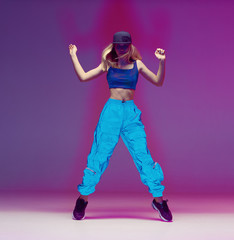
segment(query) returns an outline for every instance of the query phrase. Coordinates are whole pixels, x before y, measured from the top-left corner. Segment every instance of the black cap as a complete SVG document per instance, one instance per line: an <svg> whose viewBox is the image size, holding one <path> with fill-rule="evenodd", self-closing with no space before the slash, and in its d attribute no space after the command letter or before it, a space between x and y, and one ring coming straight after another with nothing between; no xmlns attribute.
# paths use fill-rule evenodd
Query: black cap
<svg viewBox="0 0 234 240"><path fill-rule="evenodd" d="M116 32L113 37L113 43L132 43L131 37L130 33L123 31L119 31L121 32Z"/></svg>

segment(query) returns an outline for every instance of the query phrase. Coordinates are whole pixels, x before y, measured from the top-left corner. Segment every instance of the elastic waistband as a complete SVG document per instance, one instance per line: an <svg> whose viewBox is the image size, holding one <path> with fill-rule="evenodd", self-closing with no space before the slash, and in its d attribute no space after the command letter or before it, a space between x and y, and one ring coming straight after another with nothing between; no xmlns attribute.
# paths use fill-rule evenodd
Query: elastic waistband
<svg viewBox="0 0 234 240"><path fill-rule="evenodd" d="M109 98L107 102L107 103L123 105L124 104L129 104L134 105L134 103L135 105L134 100L128 100L124 101L126 100L121 100Z"/></svg>

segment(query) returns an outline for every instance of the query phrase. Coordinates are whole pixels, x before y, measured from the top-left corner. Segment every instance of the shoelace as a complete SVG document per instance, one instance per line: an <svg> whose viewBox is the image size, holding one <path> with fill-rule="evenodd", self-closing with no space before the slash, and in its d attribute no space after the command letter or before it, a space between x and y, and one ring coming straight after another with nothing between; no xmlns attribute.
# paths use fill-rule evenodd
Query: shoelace
<svg viewBox="0 0 234 240"><path fill-rule="evenodd" d="M168 200L164 200L162 206L165 212L169 212L169 209L167 203Z"/></svg>

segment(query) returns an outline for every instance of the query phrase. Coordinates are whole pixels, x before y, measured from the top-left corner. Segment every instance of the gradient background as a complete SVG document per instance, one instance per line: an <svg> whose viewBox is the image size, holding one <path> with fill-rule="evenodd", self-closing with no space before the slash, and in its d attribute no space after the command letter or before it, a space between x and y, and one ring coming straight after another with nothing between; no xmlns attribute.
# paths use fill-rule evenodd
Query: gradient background
<svg viewBox="0 0 234 240"><path fill-rule="evenodd" d="M85 72L100 64L102 50L112 41L113 34L117 31L125 30L131 33L134 44L142 55L144 64L156 74L159 62L153 53L158 48L164 48L166 55L166 75L163 87L159 88L140 76L135 95L135 102L142 112L142 118L147 136L148 146L154 160L160 162L166 179L162 182L166 187L164 193L233 193L234 185L234 146L233 142L234 132L234 99L233 95L234 81L234 63L233 1L127 1L119 0L51 1L0 1L0 27L1 31L0 46L1 119L0 140L0 190L39 191L77 191L77 185L82 182L83 172L92 143L94 130L103 107L110 95L105 74L94 80L82 84L76 76L69 53L68 45L72 43L78 47L77 56ZM116 192L121 191L142 193L149 190L141 183L140 176L126 147L120 138L112 156L108 167L95 190L101 192Z"/></svg>

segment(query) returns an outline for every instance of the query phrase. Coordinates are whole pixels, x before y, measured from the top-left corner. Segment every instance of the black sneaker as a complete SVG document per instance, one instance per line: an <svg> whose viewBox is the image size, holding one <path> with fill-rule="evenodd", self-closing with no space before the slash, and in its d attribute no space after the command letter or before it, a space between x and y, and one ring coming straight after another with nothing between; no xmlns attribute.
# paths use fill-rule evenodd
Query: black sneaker
<svg viewBox="0 0 234 240"><path fill-rule="evenodd" d="M73 219L76 220L81 220L85 218L85 209L88 203L88 200L87 202L83 199L79 197L76 202L75 209L74 207L73 214Z"/></svg>
<svg viewBox="0 0 234 240"><path fill-rule="evenodd" d="M161 203L157 203L154 198L152 202L152 207L159 212L161 219L165 221L170 221L172 220L172 216L171 212L168 207L167 202L169 200L163 200L163 202Z"/></svg>

